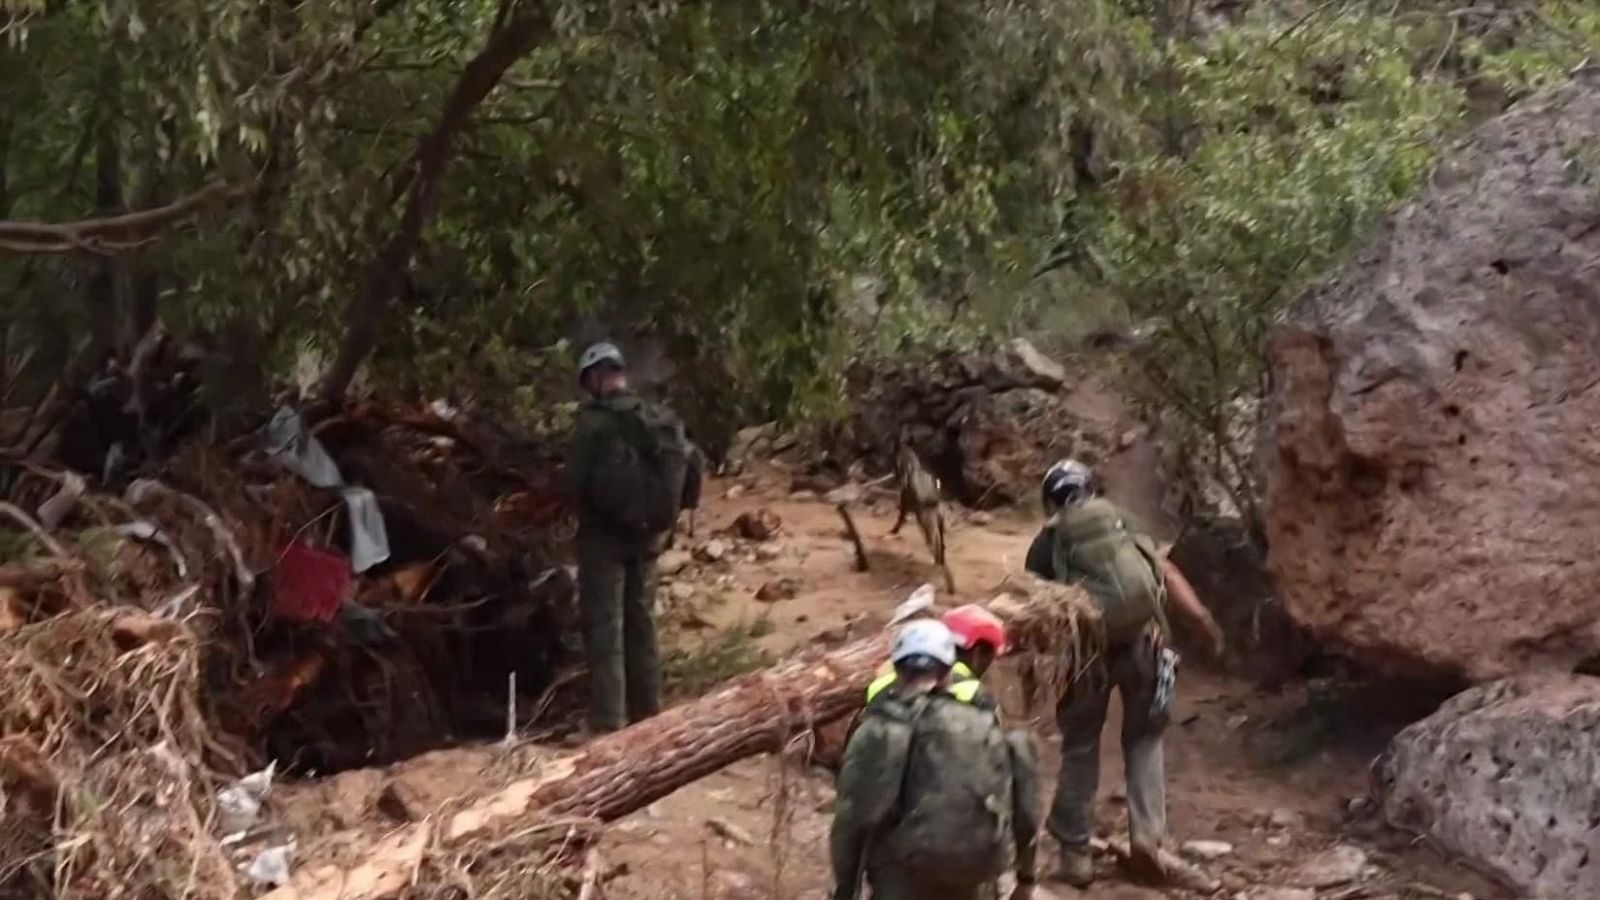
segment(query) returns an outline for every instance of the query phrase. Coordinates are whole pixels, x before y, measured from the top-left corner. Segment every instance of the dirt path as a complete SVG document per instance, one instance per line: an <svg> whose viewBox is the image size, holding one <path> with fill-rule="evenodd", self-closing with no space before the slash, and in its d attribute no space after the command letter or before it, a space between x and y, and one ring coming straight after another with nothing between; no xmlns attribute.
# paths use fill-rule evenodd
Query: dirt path
<svg viewBox="0 0 1600 900"><path fill-rule="evenodd" d="M1499 896L1491 886L1392 834L1360 825L1350 806L1366 794L1366 764L1394 724L1371 723L1371 727L1329 727L1325 717L1347 715L1309 684L1265 695L1249 683L1192 663L1183 670L1175 724L1167 741L1171 830L1176 840L1203 839L1230 843L1233 851L1203 866L1226 884L1226 896L1273 897L1266 889L1318 880L1300 869L1334 847L1357 848L1366 855L1365 887L1336 882L1320 893L1280 895L1284 899ZM886 492L854 506L871 557L871 572L857 573L835 508L818 498L789 494L785 475L769 469L758 476L710 484L696 538L684 543L719 560L691 562L663 585L665 617L677 625L669 642L684 660L739 633L773 654L882 626L896 604L920 583L937 579L914 525L889 538L894 509ZM614 873L605 895L613 900L755 898L825 899L829 888L826 835L833 794L827 774L763 757L738 764L612 826L601 852ZM1007 573L1017 570L1037 522L1022 516L958 515L949 542L957 585L978 600ZM1114 722L1107 728L1099 817L1108 835L1124 825L1121 761ZM1055 897L1134 898L1170 896L1126 882L1109 859L1102 859L1100 883L1084 894L1047 882L1046 891ZM782 520L780 536L762 544L721 537L739 515L762 509ZM1058 742L1047 720L1036 725L1052 778ZM1000 674L1009 714L1026 716ZM755 597L767 585L769 594L794 596L767 603Z"/></svg>

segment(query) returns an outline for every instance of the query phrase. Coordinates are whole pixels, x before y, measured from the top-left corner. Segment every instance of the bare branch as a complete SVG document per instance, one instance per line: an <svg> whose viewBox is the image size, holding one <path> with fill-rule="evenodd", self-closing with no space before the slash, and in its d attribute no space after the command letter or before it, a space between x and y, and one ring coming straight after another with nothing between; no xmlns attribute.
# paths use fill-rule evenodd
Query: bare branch
<svg viewBox="0 0 1600 900"><path fill-rule="evenodd" d="M207 206L242 196L244 191L217 180L195 193L164 206L115 216L82 220L62 224L21 221L0 220L0 253L23 254L85 252L109 255L139 249L157 240L164 229Z"/></svg>

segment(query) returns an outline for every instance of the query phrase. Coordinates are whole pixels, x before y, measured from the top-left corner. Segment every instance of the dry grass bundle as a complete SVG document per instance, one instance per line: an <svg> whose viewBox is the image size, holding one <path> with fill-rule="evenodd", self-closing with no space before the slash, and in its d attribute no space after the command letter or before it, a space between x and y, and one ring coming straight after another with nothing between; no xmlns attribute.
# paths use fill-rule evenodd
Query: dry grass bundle
<svg viewBox="0 0 1600 900"><path fill-rule="evenodd" d="M584 860L584 851L599 834L599 824L590 820L548 820L512 832L487 836L448 850L431 846L424 854L410 885L399 894L400 900L567 900L580 890L578 864Z"/></svg>
<svg viewBox="0 0 1600 900"><path fill-rule="evenodd" d="M1084 673L1103 651L1105 640L1100 612L1091 597L1080 588L1051 582L1026 573L1007 576L988 608L1007 622L1008 636L1014 652L1019 655L1018 668L1030 707L1037 710L1043 702L1053 705L1069 685Z"/></svg>
<svg viewBox="0 0 1600 900"><path fill-rule="evenodd" d="M0 797L7 819L22 826L5 828L10 846L0 847L0 893L10 896L53 898L218 898L236 895L234 870L211 831L213 799L221 780L199 761L231 757L213 738L198 704L200 650L193 632L183 624L128 607L94 606L25 625L0 645L0 732L8 736L0 756Z"/></svg>

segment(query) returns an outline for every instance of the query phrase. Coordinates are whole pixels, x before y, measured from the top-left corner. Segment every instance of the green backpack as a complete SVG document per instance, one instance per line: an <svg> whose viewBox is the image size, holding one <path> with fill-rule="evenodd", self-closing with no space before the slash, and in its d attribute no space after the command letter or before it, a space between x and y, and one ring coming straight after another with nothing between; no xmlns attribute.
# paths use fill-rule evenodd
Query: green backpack
<svg viewBox="0 0 1600 900"><path fill-rule="evenodd" d="M910 726L911 735L899 806L875 854L882 863L916 875L923 883L945 885L978 885L994 881L1010 865L1014 849L1012 841L1013 779L1011 749L996 711L937 692L905 700L885 695L869 707L868 715L888 715Z"/></svg>
<svg viewBox="0 0 1600 900"><path fill-rule="evenodd" d="M682 504L689 465L688 443L681 421L667 409L641 402L625 407L603 404L598 407L614 418L619 439L606 443L591 480L589 491L594 508L620 533L639 539L664 534L673 527Z"/></svg>
<svg viewBox="0 0 1600 900"><path fill-rule="evenodd" d="M1091 596L1101 611L1108 643L1122 643L1135 639L1152 619L1166 631L1165 588L1159 556L1149 537L1131 526L1126 513L1113 503L1103 498L1093 498L1060 511L1052 524L1054 533L1053 564L1057 580L1082 586Z"/></svg>

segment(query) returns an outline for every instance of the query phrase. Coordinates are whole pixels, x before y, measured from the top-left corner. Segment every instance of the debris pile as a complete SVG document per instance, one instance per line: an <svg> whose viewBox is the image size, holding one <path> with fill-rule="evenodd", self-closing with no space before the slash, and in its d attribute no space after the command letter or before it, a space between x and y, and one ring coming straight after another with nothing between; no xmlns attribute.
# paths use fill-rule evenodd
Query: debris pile
<svg viewBox="0 0 1600 900"><path fill-rule="evenodd" d="M876 472L892 472L896 441L904 434L949 495L972 508L990 509L1032 499L1039 471L1049 460L1070 455L1094 464L1115 450L1115 439L1101 434L1070 407L1069 373L1021 339L1007 348L966 353L945 352L914 361L856 360L846 372L853 409L845 421L820 435L819 468L836 468L840 477L857 461Z"/></svg>
<svg viewBox="0 0 1600 900"><path fill-rule="evenodd" d="M504 734L509 689L515 722L531 722L560 705L566 658L560 635L570 630L572 581L565 569L548 565L564 519L546 454L486 433L460 414L370 406L352 408L309 429L285 412L268 428L225 445L182 448L160 469L148 465L111 479L40 463L0 459L0 671L6 687L0 717L0 895L45 898L117 896L134 884L149 897L234 897L246 882L270 884L286 879L295 848L254 822L276 767L300 773L385 762L476 735Z"/></svg>

